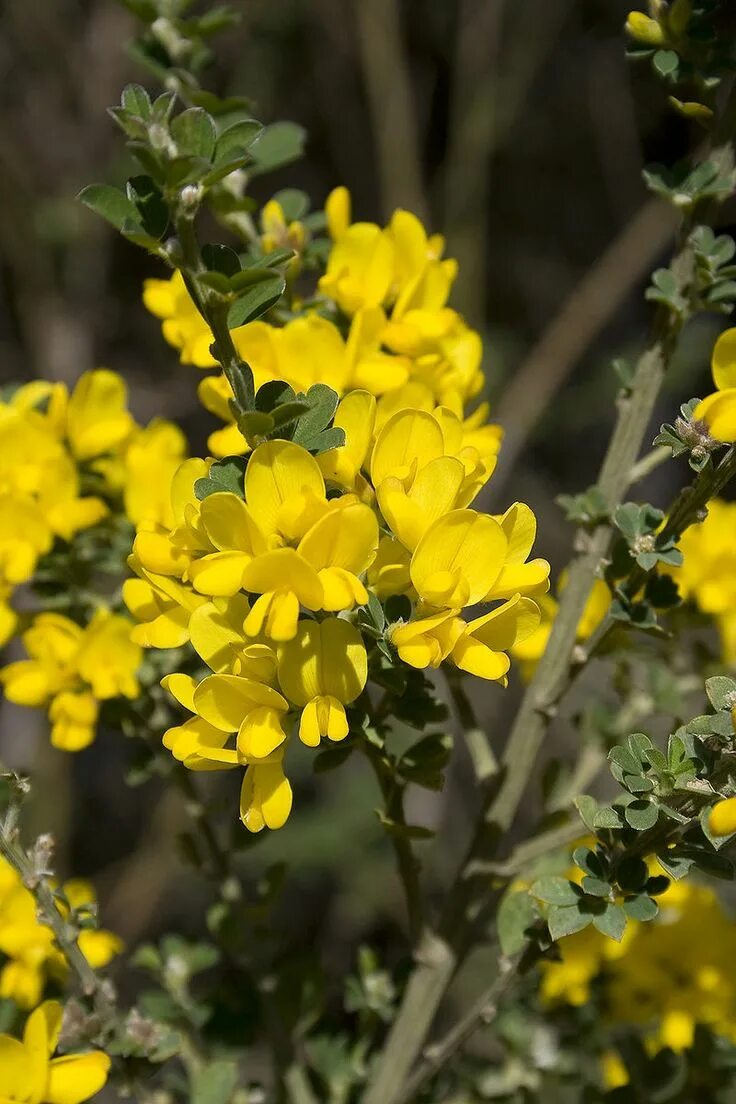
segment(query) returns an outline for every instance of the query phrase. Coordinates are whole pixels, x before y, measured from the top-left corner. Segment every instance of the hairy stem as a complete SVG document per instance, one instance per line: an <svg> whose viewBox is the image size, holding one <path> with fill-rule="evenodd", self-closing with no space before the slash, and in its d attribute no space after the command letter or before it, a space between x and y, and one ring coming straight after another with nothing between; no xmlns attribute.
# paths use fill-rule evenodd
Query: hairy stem
<svg viewBox="0 0 736 1104"><path fill-rule="evenodd" d="M20 876L24 885L35 898L40 920L53 931L57 944L68 964L78 979L82 991L86 996L94 998L98 1012L113 1012L110 997L103 986L103 981L86 959L79 946L74 928L60 911L46 875L36 869L32 860L18 841L18 832L15 826L16 812L12 806L4 821L0 822L0 852Z"/></svg>

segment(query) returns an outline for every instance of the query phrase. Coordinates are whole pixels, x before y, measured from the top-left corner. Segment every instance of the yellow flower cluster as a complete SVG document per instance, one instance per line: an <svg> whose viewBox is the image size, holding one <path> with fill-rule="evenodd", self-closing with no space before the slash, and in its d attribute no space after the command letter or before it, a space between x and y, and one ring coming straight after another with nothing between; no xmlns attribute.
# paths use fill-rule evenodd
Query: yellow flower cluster
<svg viewBox="0 0 736 1104"><path fill-rule="evenodd" d="M683 599L695 602L700 609L714 618L721 638L723 659L726 664L736 665L736 540L736 505L716 499L708 503L708 514L704 521L689 528L681 538L679 546L684 558L681 567L669 569L678 586Z"/></svg>
<svg viewBox="0 0 736 1104"><path fill-rule="evenodd" d="M621 944L602 936L591 926L558 942L562 961L545 963L542 968L541 997L547 1003L565 1003L578 1006L590 1001L594 984L601 993L605 1015L610 1023L640 1026L653 1052L665 1046L679 1051L691 1047L696 1024L707 1025L717 1034L736 1041L736 985L732 965L736 952L736 927L711 889L689 882L674 882L658 900L661 912L655 920L645 923L629 921Z"/></svg>
<svg viewBox="0 0 736 1104"><path fill-rule="evenodd" d="M0 644L16 632L23 620L8 603L13 588L32 579L40 558L51 550L55 541L71 542L77 532L101 522L112 511L123 512L132 524L171 524L169 485L185 453L185 440L178 427L159 419L140 427L128 409L127 388L119 375L104 368L83 374L70 394L64 384L36 381L20 388L0 408ZM63 615L44 611L33 617L21 638L28 656L0 670L0 682L9 701L25 706L48 707L52 743L65 751L78 751L93 741L101 702L121 695L133 699L139 692L136 673L142 659L141 647L132 641L130 619L100 608L84 628Z"/></svg>
<svg viewBox="0 0 736 1104"><path fill-rule="evenodd" d="M31 579L40 558L51 550L55 540L69 541L80 531L101 522L109 513L109 501L121 495L126 514L133 524L166 520L169 482L186 449L182 433L170 423L155 421L145 428L138 426L128 410L126 385L116 373L102 369L83 374L70 395L64 384L38 380L17 389L9 400L0 404L0 645L16 631L18 619L9 602L13 589ZM153 469L160 475L160 481L150 478Z"/></svg>
<svg viewBox="0 0 736 1104"><path fill-rule="evenodd" d="M373 223L350 223L350 197L345 188L336 188L327 199L326 212L333 243L319 287L318 308L277 326L260 321L232 329L231 335L239 354L253 370L256 388L269 381L284 380L299 393L320 381L342 395L354 389L365 390L378 399L376 417L378 428L398 409L411 408L428 412L447 408L462 422L464 435L491 457L497 453L501 438L500 427L487 424L488 409L484 404L468 418L464 418L465 405L482 391L484 379L481 369L482 346L480 338L447 303L457 269L455 261L440 259L444 245L440 236L428 237L420 221L408 211L397 210L385 230ZM217 365L210 352L213 336L191 299L178 271L170 280L146 280L143 303L162 321L163 337L180 352L181 361L207 369ZM208 444L214 456L241 454L248 446L233 421L229 405L232 393L226 377L212 375L202 381L198 392L205 407L228 424L211 435ZM265 250L273 247L293 230L269 203L264 209L264 226L269 226Z"/></svg>
<svg viewBox="0 0 736 1104"><path fill-rule="evenodd" d="M718 441L729 443L736 443L736 328L731 328L722 333L715 344L712 356L712 372L716 391L698 404L693 413L694 419L704 422L712 436Z"/></svg>
<svg viewBox="0 0 736 1104"><path fill-rule="evenodd" d="M360 390L343 398L334 421L345 430L345 445L316 457L291 440L262 442L248 457L242 494L223 490L198 500L194 484L211 470L209 462L193 459L182 464L172 484L173 527L139 527L131 563L139 578L126 581L123 599L141 623L134 638L146 646L176 647L188 639L213 673L197 685L187 675L169 675L164 684L194 717L164 737L173 754L194 769L246 765L241 816L251 830L282 825L290 810L291 792L281 770L288 721L296 712L301 741L315 747L322 737L339 741L349 733L344 709L360 695L367 681L367 648L349 615L370 598L406 594L414 601L414 617L390 628L389 637L403 660L415 667L439 666L447 658L466 671L503 682L509 667L508 649L539 625L539 610L531 596L546 591L549 566L542 560L527 561L537 528L531 510L518 502L499 518L478 513L469 506L488 476L490 464L472 445L463 444L462 424L452 412L397 411L375 436L376 400ZM490 611L466 623L460 611L480 603L494 603ZM236 748L224 746L237 731Z"/></svg>
<svg viewBox="0 0 736 1104"><path fill-rule="evenodd" d="M0 859L0 952L8 958L0 971L0 997L13 1000L22 1009L31 1009L41 1001L47 978L64 979L67 972L66 961L55 945L52 930L38 921L35 899L13 867L4 859ZM78 935L79 947L93 968L102 968L122 950L122 941L110 931L86 927ZM89 910L96 906L95 890L88 882L76 879L62 884L63 897L72 909Z"/></svg>
<svg viewBox="0 0 736 1104"><path fill-rule="evenodd" d="M135 674L142 660L141 646L131 639L132 625L128 618L99 608L85 629L63 615L49 612L38 614L21 638L29 658L10 663L0 671L0 680L7 699L22 706L47 707L51 724L51 742L55 747L71 752L82 750L94 740L100 702L121 696L134 700L140 691Z"/></svg>
<svg viewBox="0 0 736 1104"><path fill-rule="evenodd" d="M6 1034L0 1035L0 1098L4 1104L80 1104L92 1098L106 1083L110 1066L110 1058L100 1050L54 1057L62 1024L63 1007L57 1001L46 1001L33 1011L26 1022L22 1041Z"/></svg>
<svg viewBox="0 0 736 1104"><path fill-rule="evenodd" d="M277 326L261 321L231 330L234 344L254 373L255 386L282 379L300 393L321 382L341 396L333 422L345 435L344 445L315 456L293 440L266 440L249 451L229 412L230 387L222 375L205 378L199 392L206 406L231 424L209 438L214 455L248 453L243 483L222 491L208 478L213 461L187 460L172 481L172 525L139 525L131 564L138 577L125 583L124 600L140 623L133 638L146 647L171 648L189 641L212 673L198 683L185 674L169 674L163 684L193 716L163 738L173 755L191 769L245 768L240 818L251 831L282 826L293 801L282 763L292 724L305 745L345 739L350 728L346 710L362 693L368 681L372 642L361 635L358 608L402 594L410 599L411 616L388 626L384 636L403 662L415 668L439 667L445 661L481 677L506 683L510 649L537 629L541 614L534 598L547 592L549 565L530 556L537 524L530 507L518 502L496 518L470 508L494 470L501 431L488 423L485 405L467 417L466 405L483 388L480 339L447 304L457 264L441 259L443 244L406 211L396 211L386 229L372 223L351 223L349 193L340 187L327 198L326 213L332 244L313 310ZM211 368L211 334L178 276L146 282L143 301L163 322L163 334L186 362ZM271 249L293 230L271 206L264 215ZM486 605L467 621L462 610Z"/></svg>

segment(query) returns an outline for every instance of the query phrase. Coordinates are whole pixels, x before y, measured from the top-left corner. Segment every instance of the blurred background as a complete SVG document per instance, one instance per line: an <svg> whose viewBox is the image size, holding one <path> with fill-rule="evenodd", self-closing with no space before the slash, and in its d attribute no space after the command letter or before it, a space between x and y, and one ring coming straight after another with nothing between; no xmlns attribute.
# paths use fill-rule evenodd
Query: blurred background
<svg viewBox="0 0 736 1104"><path fill-rule="evenodd" d="M673 230L672 214L647 195L640 173L646 162L677 160L699 136L671 110L647 66L627 63L622 27L630 4L619 0L239 0L241 26L217 40L217 61L204 83L221 93L246 93L260 120L294 119L309 131L304 160L256 183L261 201L285 185L303 188L318 208L333 185L344 183L353 193L355 218L384 220L396 206L409 207L448 238L447 253L461 262L453 303L484 336L488 395L508 437L489 492L495 509L524 498L540 517L538 549L558 570L569 556L570 531L553 499L591 484L608 435L618 381L610 362L635 354L645 339L650 311L642 296L649 272L667 257ZM165 416L183 425L193 453L202 452L213 422L196 401L197 369L181 366L140 301L141 282L159 266L74 201L77 191L91 181L123 182L129 171L118 130L105 112L127 81L148 81L125 51L134 19L112 0L56 0L52 5L6 0L0 19L0 372L3 383L41 376L73 382L83 370L104 365L124 374L137 419ZM202 929L208 890L177 858L177 835L187 819L181 803L154 780L132 789L122 782L130 750L118 732L103 732L92 749L75 758L48 748L44 716L2 705L1 760L37 775L29 829L55 832L60 871L93 877L100 891L103 921L131 944L171 929L193 935ZM389 850L374 812L378 799L368 767L355 757L341 771L315 779L305 762L290 825L242 854L246 882L276 860L293 862L282 918L294 945L323 948L335 978L350 970L356 944L365 940L393 952L402 910ZM475 804L471 761L459 745L444 794L416 793L409 819L440 828L440 843L424 876L438 894L465 840ZM709 351L719 319L689 330L653 425L673 418L680 403L709 389ZM506 692L494 685L472 689L479 713L497 752L520 691L518 671ZM668 464L651 475L640 492L663 506L687 477L684 464ZM604 681L594 667L566 714L605 694ZM227 822L235 806L234 779L211 791ZM556 726L553 749L564 754L578 738L563 716Z"/></svg>

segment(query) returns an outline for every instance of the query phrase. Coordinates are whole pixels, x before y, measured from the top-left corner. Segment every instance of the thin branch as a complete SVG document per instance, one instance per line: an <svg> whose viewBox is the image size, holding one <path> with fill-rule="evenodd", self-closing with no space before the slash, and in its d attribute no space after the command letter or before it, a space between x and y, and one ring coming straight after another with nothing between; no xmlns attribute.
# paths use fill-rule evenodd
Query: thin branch
<svg viewBox="0 0 736 1104"><path fill-rule="evenodd" d="M7 861L19 874L23 884L34 897L41 922L52 930L59 948L70 967L77 977L84 995L95 999L99 1011L111 1008L110 994L102 979L92 967L79 947L74 927L61 912L49 884L48 873L40 871L18 841L17 806L11 806L5 818L0 823L0 852Z"/></svg>
<svg viewBox="0 0 736 1104"><path fill-rule="evenodd" d="M489 1025L495 1020L502 1000L516 979L521 961L521 956L499 960L499 971L495 980L475 1001L465 1013L441 1040L425 1048L423 1060L406 1080L402 1093L397 1098L397 1104L410 1104L419 1090L449 1062L480 1027Z"/></svg>

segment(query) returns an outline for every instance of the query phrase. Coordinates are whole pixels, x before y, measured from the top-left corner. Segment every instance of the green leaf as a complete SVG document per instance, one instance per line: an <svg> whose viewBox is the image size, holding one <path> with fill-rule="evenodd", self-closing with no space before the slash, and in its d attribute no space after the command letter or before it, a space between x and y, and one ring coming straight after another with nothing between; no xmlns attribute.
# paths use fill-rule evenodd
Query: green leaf
<svg viewBox="0 0 736 1104"><path fill-rule="evenodd" d="M658 817L658 808L655 804L642 800L635 800L626 806L624 813L625 819L630 826L637 831L645 831L651 828L656 824Z"/></svg>
<svg viewBox="0 0 736 1104"><path fill-rule="evenodd" d="M617 811L612 806L601 806L594 816L593 827L598 830L605 829L612 829L610 830L620 829L623 825L621 818Z"/></svg>
<svg viewBox="0 0 736 1104"><path fill-rule="evenodd" d="M659 910L657 903L652 898L645 894L625 898L623 907L627 916L632 919L643 922L651 921L655 918Z"/></svg>
<svg viewBox="0 0 736 1104"><path fill-rule="evenodd" d="M550 908L547 917L547 922L551 938L555 942L564 937L582 930L590 924L593 918L592 913L582 912L576 905L571 907L564 907L554 906Z"/></svg>
<svg viewBox="0 0 736 1104"><path fill-rule="evenodd" d="M129 84L124 89L121 96L121 104L126 110L146 121L151 117L151 103L149 95L143 87L137 84Z"/></svg>
<svg viewBox="0 0 736 1104"><path fill-rule="evenodd" d="M193 107L187 109L172 119L170 126L171 135L178 149L180 155L200 158L209 163L212 159L214 153L217 138L214 122L208 113L201 107Z"/></svg>
<svg viewBox="0 0 736 1104"><path fill-rule="evenodd" d="M497 932L502 952L506 955L515 955L522 950L526 942L526 930L538 919L538 909L533 899L526 890L507 890L501 899L496 916Z"/></svg>
<svg viewBox="0 0 736 1104"><path fill-rule="evenodd" d="M276 304L285 290L285 279L279 275L273 275L254 286L232 304L228 317L228 324L231 329L244 325L262 316Z"/></svg>
<svg viewBox="0 0 736 1104"><path fill-rule="evenodd" d="M169 224L169 210L159 189L149 175L139 175L128 180L126 188L128 197L135 206L138 213L136 220L141 223L145 231L156 239L161 239L165 234Z"/></svg>
<svg viewBox="0 0 736 1104"><path fill-rule="evenodd" d="M656 51L653 58L653 65L659 75L665 78L672 77L676 74L679 66L679 55L674 51L661 49Z"/></svg>
<svg viewBox="0 0 736 1104"><path fill-rule="evenodd" d="M330 424L337 408L339 397L333 389L324 384L314 384L307 392L305 398L310 407L309 411L301 416L292 439L311 451L315 443L323 437L323 433Z"/></svg>
<svg viewBox="0 0 736 1104"><path fill-rule="evenodd" d="M308 212L309 206L309 198L306 193L298 189L290 188L286 188L281 190L275 194L273 198L280 206L287 222L299 220Z"/></svg>
<svg viewBox="0 0 736 1104"><path fill-rule="evenodd" d="M694 864L694 859L687 855L683 855L678 849L673 849L657 854L657 861L672 879L679 880L687 875Z"/></svg>
<svg viewBox="0 0 736 1104"><path fill-rule="evenodd" d="M609 897L611 891L611 887L609 883L599 878L589 876L585 876L582 881L582 888L584 892L589 895L601 898Z"/></svg>
<svg viewBox="0 0 736 1104"><path fill-rule="evenodd" d="M279 380L273 380L262 384L255 396L255 409L269 413L273 412L282 405L292 403L296 397L293 388L286 382Z"/></svg>
<svg viewBox="0 0 736 1104"><path fill-rule="evenodd" d="M191 1104L227 1104L236 1088L238 1077L237 1063L225 1060L219 1060L209 1064L197 1071L192 1080Z"/></svg>
<svg viewBox="0 0 736 1104"><path fill-rule="evenodd" d="M307 132L295 123L283 121L265 127L249 150L255 163L250 170L251 175L257 175L285 166L302 156Z"/></svg>
<svg viewBox="0 0 736 1104"><path fill-rule="evenodd" d="M253 287L261 283L275 280L275 275L271 267L264 266L249 266L234 273L231 281L231 285L234 291L239 292Z"/></svg>
<svg viewBox="0 0 736 1104"><path fill-rule="evenodd" d="M593 915L592 921L597 930L615 941L620 942L623 936L626 926L626 914L622 906L609 902L604 911Z"/></svg>
<svg viewBox="0 0 736 1104"><path fill-rule="evenodd" d="M590 831L594 831L594 819L599 809L598 802L590 795L584 794L579 796L573 801L585 826Z"/></svg>
<svg viewBox="0 0 736 1104"><path fill-rule="evenodd" d="M121 190L106 184L95 184L84 188L77 197L84 205L105 219L120 231L127 221L138 224L140 219L137 207Z"/></svg>
<svg viewBox="0 0 736 1104"><path fill-rule="evenodd" d="M641 761L633 755L631 751L617 744L609 753L608 758L610 762L615 764L621 768L626 774L636 775L641 774L642 768Z"/></svg>
<svg viewBox="0 0 736 1104"><path fill-rule="evenodd" d="M207 268L229 277L233 276L241 271L241 266L239 256L234 250L223 244L206 243L202 248L202 258Z"/></svg>
<svg viewBox="0 0 736 1104"><path fill-rule="evenodd" d="M598 854L586 846L582 846L575 849L572 856L574 863L584 872L595 878L600 877L603 873L603 864Z"/></svg>
<svg viewBox="0 0 736 1104"><path fill-rule="evenodd" d="M638 891L647 883L649 876L647 864L642 859L632 856L621 861L617 871L617 880L621 888L630 892Z"/></svg>
<svg viewBox="0 0 736 1104"><path fill-rule="evenodd" d="M230 456L218 461L211 466L208 476L195 481L194 489L197 499L201 500L214 493L221 492L231 492L244 499L244 477L247 460L242 456Z"/></svg>
<svg viewBox="0 0 736 1104"><path fill-rule="evenodd" d="M355 745L347 740L342 746L327 748L319 753L314 760L313 771L318 774L327 772L339 768L351 755Z"/></svg>
<svg viewBox="0 0 736 1104"><path fill-rule="evenodd" d="M715 676L706 680L705 685L706 693L711 704L714 709L719 712L732 706L736 697L736 683L733 679L723 676Z"/></svg>
<svg viewBox="0 0 736 1104"><path fill-rule="evenodd" d="M530 892L535 898L550 904L560 906L577 906L581 896L581 890L567 879L557 876L545 876L535 881L530 888Z"/></svg>
<svg viewBox="0 0 736 1104"><path fill-rule="evenodd" d="M263 131L263 125L254 119L242 119L227 127L218 137L216 143L216 164L230 158L236 153L247 150Z"/></svg>

